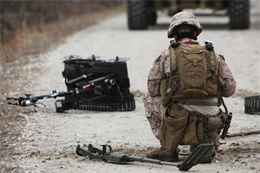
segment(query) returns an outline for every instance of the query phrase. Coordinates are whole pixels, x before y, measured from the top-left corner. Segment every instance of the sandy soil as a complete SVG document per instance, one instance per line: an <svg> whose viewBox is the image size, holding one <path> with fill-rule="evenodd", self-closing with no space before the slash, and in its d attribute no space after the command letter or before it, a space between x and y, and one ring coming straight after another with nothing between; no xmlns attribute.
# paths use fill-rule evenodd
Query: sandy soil
<svg viewBox="0 0 260 173"><path fill-rule="evenodd" d="M22 68L30 74L28 84L23 89L36 95L49 93L50 90L56 89L65 91L66 89L62 75L64 65L59 58L66 55L75 54L82 55L86 57L93 54L98 55L105 59L112 58L116 56L132 58L127 62L129 76L131 84L130 90L135 93L136 109L130 112L106 112L71 110L65 114L55 113L54 100L48 100L40 101L46 105L48 109L40 109L35 113L32 108L23 108L19 116L26 118L26 123L17 142L10 144L5 148L16 147L14 154L5 156L0 162L1 170L6 173L9 167L16 168L12 172L179 172L176 167L134 162L127 164L114 164L88 160L75 154L76 145L80 144L84 149L90 143L97 147L103 144L108 144L112 146L115 152L128 153L138 156L144 157L148 151L160 147L159 143L150 130L149 124L144 115L144 107L141 99L142 93L147 91L146 84L147 76L153 62L160 52L168 47L169 41L166 36L168 23L172 19L161 12L159 16L159 25L151 27L145 31L128 31L126 24L126 13L118 15L72 35L52 51L41 55L39 59ZM214 41L216 52L224 55L237 81L237 92L233 97L225 99L226 104L234 116L229 133L235 133L243 131L259 130L260 115L249 115L244 113L244 96L260 94L260 62L259 58L260 42L259 2L255 0L252 4L251 13L251 29L230 31L225 24L227 17L220 18L210 17L210 21L204 17L198 17L205 29L199 38L201 45L205 39ZM260 172L260 135L251 135L249 136L227 138L221 142L225 143L220 148L211 164L198 164L188 171L193 172ZM4 95L11 96L23 95L22 92L9 91ZM188 146L181 146L181 152L188 152ZM8 104L6 109L13 109ZM34 69L42 69L39 73ZM181 155L181 161L186 156Z"/></svg>

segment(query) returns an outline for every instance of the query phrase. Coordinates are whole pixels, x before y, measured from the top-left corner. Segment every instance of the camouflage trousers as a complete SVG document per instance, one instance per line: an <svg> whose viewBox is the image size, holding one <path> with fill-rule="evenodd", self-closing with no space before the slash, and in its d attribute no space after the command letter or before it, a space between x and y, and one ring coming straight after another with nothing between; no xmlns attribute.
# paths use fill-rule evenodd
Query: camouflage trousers
<svg viewBox="0 0 260 173"><path fill-rule="evenodd" d="M161 122L163 117L163 114L166 108L166 107L163 106L161 102L161 98L160 96L152 97L148 94L150 93L146 93L143 95L143 99L145 110L145 115L148 120L150 124L151 129L156 138L159 139L159 135Z"/></svg>
<svg viewBox="0 0 260 173"><path fill-rule="evenodd" d="M160 96L151 97L148 92L143 95L143 99L145 110L145 115L148 120L149 121L151 130L155 137L159 140L160 129L161 123L163 116L164 110L165 112L166 107L162 105ZM219 139L220 137L220 131L217 129L213 131L211 129L211 133L208 129L204 128L203 127L203 132L208 136L209 142L214 144L214 146L212 149L211 154L214 158L215 154L215 152L218 148L220 145Z"/></svg>

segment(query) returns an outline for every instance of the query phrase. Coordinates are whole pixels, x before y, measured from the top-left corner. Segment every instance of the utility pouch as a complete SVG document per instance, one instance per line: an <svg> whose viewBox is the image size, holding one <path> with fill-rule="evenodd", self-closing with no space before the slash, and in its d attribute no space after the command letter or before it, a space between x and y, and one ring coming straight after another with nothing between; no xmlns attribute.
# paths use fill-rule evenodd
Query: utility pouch
<svg viewBox="0 0 260 173"><path fill-rule="evenodd" d="M184 50L181 51L183 57L180 62L180 71L181 87L181 92L185 95L189 97L199 98L207 96L208 94L206 91L206 80L205 80L207 76L207 65L206 52L197 50L190 51Z"/></svg>
<svg viewBox="0 0 260 173"><path fill-rule="evenodd" d="M160 91L162 103L165 107L169 102L170 100L170 97L167 97L167 88L168 78L161 80L160 87Z"/></svg>
<svg viewBox="0 0 260 173"><path fill-rule="evenodd" d="M224 128L224 124L226 120L227 116L227 113L222 111L220 108L220 112L219 115L215 116L208 117L208 119L206 125L207 129L212 130L216 129L220 129Z"/></svg>
<svg viewBox="0 0 260 173"><path fill-rule="evenodd" d="M171 101L171 97L177 89L177 75L173 75L169 77L168 77L165 79L161 80L160 88L160 92L162 101L162 104L165 106L167 106L170 101Z"/></svg>
<svg viewBox="0 0 260 173"><path fill-rule="evenodd" d="M218 87L217 83L218 85L217 81L218 82L216 77L212 75L209 75L207 78L207 86L206 90L209 95L212 96L216 96L217 94L217 87L218 89L217 85Z"/></svg>
<svg viewBox="0 0 260 173"><path fill-rule="evenodd" d="M189 121L184 133L184 135L180 143L182 145L191 145L195 146L203 143L203 118L198 118L196 114L195 116L192 112L191 115L189 117Z"/></svg>
<svg viewBox="0 0 260 173"><path fill-rule="evenodd" d="M209 117L207 123L207 128L210 130L216 129L220 129L221 128L223 124L221 118L217 116L213 117Z"/></svg>
<svg viewBox="0 0 260 173"><path fill-rule="evenodd" d="M175 151L180 142L180 141L182 138L187 124L188 118L188 112L184 109L177 105L173 103L170 103L166 109L161 123L159 139L160 139L161 146L167 150L172 151L172 152Z"/></svg>

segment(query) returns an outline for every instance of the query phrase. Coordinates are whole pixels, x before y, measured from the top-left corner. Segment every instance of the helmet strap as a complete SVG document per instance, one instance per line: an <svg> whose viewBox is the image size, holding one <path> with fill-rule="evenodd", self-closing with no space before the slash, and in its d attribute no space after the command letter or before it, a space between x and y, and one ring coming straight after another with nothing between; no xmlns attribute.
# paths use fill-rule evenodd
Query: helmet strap
<svg viewBox="0 0 260 173"><path fill-rule="evenodd" d="M188 38L192 39L197 40L197 36L194 35L194 32L183 32L175 34L177 35L177 41L183 38Z"/></svg>

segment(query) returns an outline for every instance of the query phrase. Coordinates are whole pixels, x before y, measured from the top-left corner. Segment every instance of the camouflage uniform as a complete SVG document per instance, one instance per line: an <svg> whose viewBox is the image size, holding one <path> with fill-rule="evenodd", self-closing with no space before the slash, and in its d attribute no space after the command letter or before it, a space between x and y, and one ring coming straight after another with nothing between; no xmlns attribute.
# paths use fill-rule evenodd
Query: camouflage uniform
<svg viewBox="0 0 260 173"><path fill-rule="evenodd" d="M160 81L166 77L166 72L168 67L167 63L167 59L170 58L169 49L162 51L159 57L156 58L151 69L149 73L147 86L149 91L143 95L143 99L145 108L145 115L149 121L151 129L155 137L159 139L159 133L161 122L165 108L161 103L160 88ZM216 53L216 58L218 66L219 80L223 96L228 97L232 95L235 91L236 87L236 83L230 70L223 56ZM208 106L186 105L182 105L178 104L188 111L194 111L202 114L209 115L217 115L219 112L219 108L216 106ZM209 138L210 142L215 144L215 147L213 147L212 154L213 155L220 144L218 140L220 136L217 129ZM193 47L199 44L199 42L192 39L191 39L180 42L180 46L184 46L185 48L189 49L189 47ZM218 98L212 98L210 99L203 99L203 102L217 102ZM204 132L207 131L204 127ZM200 100L194 100L197 101L202 101Z"/></svg>

